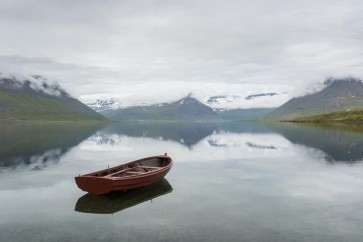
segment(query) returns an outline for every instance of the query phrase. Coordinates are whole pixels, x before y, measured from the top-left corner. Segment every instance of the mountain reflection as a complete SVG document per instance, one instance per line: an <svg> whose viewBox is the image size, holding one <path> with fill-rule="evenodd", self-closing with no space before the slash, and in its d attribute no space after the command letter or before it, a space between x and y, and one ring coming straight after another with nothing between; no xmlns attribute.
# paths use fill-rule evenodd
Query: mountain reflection
<svg viewBox="0 0 363 242"><path fill-rule="evenodd" d="M102 127L92 124L60 123L22 123L0 123L0 166L3 169L27 168L25 169L41 169L46 167L50 164L58 163L62 156L73 147L77 145Z"/></svg>
<svg viewBox="0 0 363 242"><path fill-rule="evenodd" d="M271 132L266 126L256 123L237 123L199 122L166 122L162 123L150 122L142 122L138 123L130 123L114 124L106 127L96 134L93 138L97 144L114 144L118 142L109 137L114 134L119 135L125 135L131 137L146 137L158 140L172 140L190 148L191 148L199 142L214 133L267 133ZM210 145L215 145L212 140Z"/></svg>
<svg viewBox="0 0 363 242"><path fill-rule="evenodd" d="M355 163L363 160L363 127L348 125L308 125L285 123L270 123L266 124L243 122L219 123L215 122L195 123L184 123L180 122L160 123L147 122L133 123L119 123L106 126L92 124L60 123L19 123L0 122L0 171L4 169L41 169L58 162L70 149L89 137L97 144L114 146L119 145L120 136L140 138L146 137L157 140L173 141L191 149L202 140L208 145L204 147L223 149L231 148L235 149L246 147L258 150L271 150L282 151L281 146L274 137L278 136L286 138L291 144L300 145L321 151L325 160L331 163L338 162Z"/></svg>
<svg viewBox="0 0 363 242"><path fill-rule="evenodd" d="M331 163L337 162L354 163L363 161L363 127L361 127L350 125L317 125L295 124L285 123L283 124L275 124L270 126L274 131L282 135L290 141L291 143L314 148L323 152L325 160Z"/></svg>
<svg viewBox="0 0 363 242"><path fill-rule="evenodd" d="M218 125L217 123L209 122L205 123L191 122L187 123L181 122L160 123L146 122L140 123L128 123L116 124L108 126L100 131L99 133L103 133L109 135L113 134L130 136L131 137L147 137L159 140L172 140L182 144L190 148L201 140L213 133L213 131L217 129Z"/></svg>
<svg viewBox="0 0 363 242"><path fill-rule="evenodd" d="M95 195L88 193L78 199L75 207L75 211L86 213L109 214L115 213L120 211L150 200L155 198L172 192L172 187L164 177L161 181L145 187L124 192L122 191L113 192L108 194L102 195Z"/></svg>
<svg viewBox="0 0 363 242"><path fill-rule="evenodd" d="M136 138L145 137L151 138L157 140L171 140L177 142L190 149L204 139L210 147L220 148L233 147L241 147L246 146L253 149L270 150L279 150L279 144L275 144L273 139L269 139L270 135L274 135L278 134L287 139L290 143L316 149L320 151L324 154L323 158L330 163L339 162L353 163L363 161L363 128L350 125L348 126L317 126L286 123L271 123L243 122L227 122L221 123L215 122L193 123L163 123L141 122L139 123L130 123L114 124L106 127L99 132L93 138L97 144L103 144L114 145L118 143L117 136L123 135Z"/></svg>

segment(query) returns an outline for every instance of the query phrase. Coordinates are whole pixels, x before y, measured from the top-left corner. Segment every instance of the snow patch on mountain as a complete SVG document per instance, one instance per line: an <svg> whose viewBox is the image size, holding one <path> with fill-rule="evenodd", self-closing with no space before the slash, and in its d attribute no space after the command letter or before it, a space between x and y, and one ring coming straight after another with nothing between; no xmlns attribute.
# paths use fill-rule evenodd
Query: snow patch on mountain
<svg viewBox="0 0 363 242"><path fill-rule="evenodd" d="M279 94L272 92L274 93L263 93L248 95L249 96L245 97L245 100L250 100L256 98L264 97L271 96L269 97L274 96Z"/></svg>
<svg viewBox="0 0 363 242"><path fill-rule="evenodd" d="M231 103L240 101L241 98L242 97L238 96L220 95L219 96L215 96L209 97L208 101L207 99L207 104L210 105L226 103Z"/></svg>
<svg viewBox="0 0 363 242"><path fill-rule="evenodd" d="M88 106L94 110L98 112L102 111L111 110L116 110L122 108L121 103L121 102L115 99L104 100L96 99L96 100L84 103Z"/></svg>
<svg viewBox="0 0 363 242"><path fill-rule="evenodd" d="M242 109L251 108L268 108L277 107L281 105L281 103L288 101L290 97L285 93L280 94L275 92L265 92L267 93L247 94L246 96L230 95L224 95L212 96L208 98L205 102L207 105L214 109L233 109L244 108Z"/></svg>

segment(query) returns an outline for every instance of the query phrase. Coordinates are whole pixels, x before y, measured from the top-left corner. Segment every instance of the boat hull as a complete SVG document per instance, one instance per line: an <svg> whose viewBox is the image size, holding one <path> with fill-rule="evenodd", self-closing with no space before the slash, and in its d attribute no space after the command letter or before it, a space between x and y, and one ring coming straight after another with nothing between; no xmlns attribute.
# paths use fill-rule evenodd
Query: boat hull
<svg viewBox="0 0 363 242"><path fill-rule="evenodd" d="M86 175L75 177L76 185L82 190L94 194L99 195L108 193L114 191L118 191L129 190L146 186L157 182L161 180L170 170L172 166L172 161L169 156L170 162L168 166L162 167L157 171L153 172L147 172L143 174L139 175L132 176L126 177L98 177L94 176ZM165 156L158 156L161 157L167 157Z"/></svg>

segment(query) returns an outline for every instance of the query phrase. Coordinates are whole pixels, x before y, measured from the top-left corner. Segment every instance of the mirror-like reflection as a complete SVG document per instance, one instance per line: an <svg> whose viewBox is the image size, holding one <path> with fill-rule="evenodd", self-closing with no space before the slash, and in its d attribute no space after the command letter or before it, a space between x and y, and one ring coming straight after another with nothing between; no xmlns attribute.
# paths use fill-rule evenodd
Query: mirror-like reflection
<svg viewBox="0 0 363 242"><path fill-rule="evenodd" d="M314 148L319 150L325 154L324 159L330 163L339 162L354 163L363 161L363 126L341 125L327 125L282 124L269 126L275 131L282 135L292 143Z"/></svg>
<svg viewBox="0 0 363 242"><path fill-rule="evenodd" d="M76 123L51 123L29 122L25 123L17 122L12 123L6 122L0 122L0 166L2 170L9 169L18 169L22 168L33 169L41 169L50 164L58 163L62 156L64 156L72 147L76 146L81 142L103 127L98 124Z"/></svg>
<svg viewBox="0 0 363 242"><path fill-rule="evenodd" d="M128 137L143 138L147 137L156 140L172 140L191 149L205 139L211 147L237 147L245 146L255 149L278 149L278 144L274 144L275 140L271 139L262 139L260 135L279 134L293 144L302 145L309 148L313 148L323 153L323 158L330 163L339 162L344 162L351 163L363 161L363 128L358 126L352 130L351 126L332 126L291 124L287 123L282 124L276 123L263 124L250 122L233 122L229 123L132 123L114 124L103 129L92 138L99 144L103 144L116 145L116 139L121 136ZM248 140L246 134L250 135ZM270 140L270 144L265 142Z"/></svg>
<svg viewBox="0 0 363 242"><path fill-rule="evenodd" d="M148 137L156 139L171 140L178 142L190 148L201 140L213 133L213 131L217 129L219 123L209 122L205 123L193 122L164 122L160 123L156 122L127 122L120 124L114 124L106 127L99 133L104 134L115 134L124 135L132 137Z"/></svg>
<svg viewBox="0 0 363 242"><path fill-rule="evenodd" d="M98 196L88 193L79 198L77 202L75 207L75 211L86 213L107 214L111 214L116 213L122 210L129 208L158 197L172 192L172 187L164 177L162 180L156 183L142 188L126 191L120 191Z"/></svg>
<svg viewBox="0 0 363 242"><path fill-rule="evenodd" d="M279 144L274 144L275 140L270 139L270 143L266 143L267 139L262 139L258 136L247 138L246 134L264 135L275 134L280 134L290 142L294 144L316 149L323 153L323 158L330 163L339 162L353 163L363 161L363 128L359 126L307 125L295 124L264 124L243 122L223 123L151 123L118 123L106 126L101 130L102 126L93 124L73 124L15 123L0 122L0 164L1 170L18 168L41 169L52 163L56 163L72 148L93 134L92 139L100 145L116 145L118 137L150 138L156 140L171 140L191 149L203 140L207 140L208 144L215 147L237 147L245 146L256 149L278 149Z"/></svg>
<svg viewBox="0 0 363 242"><path fill-rule="evenodd" d="M80 124L48 125L2 124L0 140L0 164L6 168L0 175L0 215L2 222L0 227L1 239L5 241L109 241L309 241L360 241L363 235L363 195L361 191L363 184L363 155L361 150L363 133L360 127L320 126L315 125L242 123L115 123L105 127ZM118 165L139 158L166 153L174 159L174 166L166 177L170 183L165 180L159 184L133 191L109 194L101 197L86 194L75 185L74 176ZM144 202L156 197L152 202Z"/></svg>

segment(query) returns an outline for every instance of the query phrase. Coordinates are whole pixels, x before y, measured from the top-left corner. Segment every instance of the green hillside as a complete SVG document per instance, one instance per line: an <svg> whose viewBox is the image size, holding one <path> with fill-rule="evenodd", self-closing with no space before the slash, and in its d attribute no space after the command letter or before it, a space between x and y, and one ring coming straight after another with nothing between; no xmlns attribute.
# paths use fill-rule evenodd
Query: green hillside
<svg viewBox="0 0 363 242"><path fill-rule="evenodd" d="M326 82L326 88L316 93L292 99L270 113L263 117L266 120L281 120L283 121L294 120L309 116L328 114L334 112L342 112L348 110L363 109L363 84L361 80L350 78L344 79L328 79Z"/></svg>
<svg viewBox="0 0 363 242"><path fill-rule="evenodd" d="M360 110L339 111L326 114L309 116L301 118L295 119L292 121L297 122L363 122L363 109L358 109Z"/></svg>
<svg viewBox="0 0 363 242"><path fill-rule="evenodd" d="M0 120L32 120L65 121L87 121L94 120L98 121L105 120L105 118L77 100L69 97L60 97L48 95L33 94L26 92L10 90L0 90Z"/></svg>
<svg viewBox="0 0 363 242"><path fill-rule="evenodd" d="M358 109L363 107L363 98L350 98L338 97L336 98L331 98L323 100L316 100L314 99L306 100L303 102L299 99L293 99L287 104L283 107L267 115L267 117L272 119L287 120L291 120L308 116L326 114L336 111L343 111L351 109Z"/></svg>

